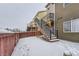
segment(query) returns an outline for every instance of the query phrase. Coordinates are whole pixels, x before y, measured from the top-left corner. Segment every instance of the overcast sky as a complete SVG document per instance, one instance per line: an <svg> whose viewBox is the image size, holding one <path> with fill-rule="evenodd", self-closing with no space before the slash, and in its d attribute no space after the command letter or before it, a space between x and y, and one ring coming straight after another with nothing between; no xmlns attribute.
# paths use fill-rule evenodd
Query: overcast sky
<svg viewBox="0 0 79 59"><path fill-rule="evenodd" d="M25 30L27 26L27 23L29 23L38 11L43 10L44 9L45 11L45 5L47 4L41 3L27 3L25 4L0 4L0 27L7 28L5 27L12 28L19 28L23 30Z"/></svg>

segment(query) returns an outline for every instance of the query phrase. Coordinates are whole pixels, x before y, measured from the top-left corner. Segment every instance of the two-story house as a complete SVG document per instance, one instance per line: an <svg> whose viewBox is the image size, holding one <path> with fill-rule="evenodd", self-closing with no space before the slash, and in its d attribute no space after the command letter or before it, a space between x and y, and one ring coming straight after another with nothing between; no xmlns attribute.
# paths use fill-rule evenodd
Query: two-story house
<svg viewBox="0 0 79 59"><path fill-rule="evenodd" d="M46 6L46 7L48 11L46 12L54 12L54 24L55 34L58 38L63 39L74 41L75 41L79 42L79 11L78 13L79 9L78 6L79 8L79 4L77 3L48 3Z"/></svg>

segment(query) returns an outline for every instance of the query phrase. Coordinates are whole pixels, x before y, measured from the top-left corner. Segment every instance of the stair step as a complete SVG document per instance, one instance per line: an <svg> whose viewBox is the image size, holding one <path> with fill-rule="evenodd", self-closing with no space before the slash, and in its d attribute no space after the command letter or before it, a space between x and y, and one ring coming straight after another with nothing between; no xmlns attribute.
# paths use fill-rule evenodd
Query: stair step
<svg viewBox="0 0 79 59"><path fill-rule="evenodd" d="M43 35L41 37L45 38L49 40L50 40L50 38L49 36ZM54 36L52 37L51 38L52 39L56 39L56 37Z"/></svg>
<svg viewBox="0 0 79 59"><path fill-rule="evenodd" d="M53 39L57 38L55 36L51 36L52 40ZM47 36L45 37L49 38L51 37Z"/></svg>
<svg viewBox="0 0 79 59"><path fill-rule="evenodd" d="M45 35L44 35L40 36L40 37L50 42L51 42L59 41L60 40L55 38L57 37L53 37L50 41L50 37L47 38Z"/></svg>
<svg viewBox="0 0 79 59"><path fill-rule="evenodd" d="M56 39L56 37L51 37L51 39ZM50 39L50 37L47 38Z"/></svg>
<svg viewBox="0 0 79 59"><path fill-rule="evenodd" d="M48 40L51 42L59 41L59 39L51 39L53 40Z"/></svg>

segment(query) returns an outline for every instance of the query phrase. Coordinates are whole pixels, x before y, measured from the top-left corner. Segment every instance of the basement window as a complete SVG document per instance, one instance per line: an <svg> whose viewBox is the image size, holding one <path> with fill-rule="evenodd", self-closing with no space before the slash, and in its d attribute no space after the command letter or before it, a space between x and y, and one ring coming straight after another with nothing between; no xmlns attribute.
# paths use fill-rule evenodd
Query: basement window
<svg viewBox="0 0 79 59"><path fill-rule="evenodd" d="M66 32L79 32L79 18L77 19L75 19L68 21L63 22L63 31Z"/></svg>

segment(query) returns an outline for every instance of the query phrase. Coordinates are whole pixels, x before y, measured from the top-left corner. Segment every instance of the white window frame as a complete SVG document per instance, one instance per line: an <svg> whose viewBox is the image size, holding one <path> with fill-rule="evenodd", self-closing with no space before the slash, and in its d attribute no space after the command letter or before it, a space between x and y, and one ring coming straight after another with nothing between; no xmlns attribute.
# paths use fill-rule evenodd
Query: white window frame
<svg viewBox="0 0 79 59"><path fill-rule="evenodd" d="M63 24L63 32L69 32L74 33L79 32L79 18L71 20L67 21L64 21ZM64 29L66 28L64 26L66 22L70 22L70 31L65 31ZM68 26L67 23L66 25Z"/></svg>
<svg viewBox="0 0 79 59"><path fill-rule="evenodd" d="M71 32L79 32L79 18L76 19L72 20L71 21ZM72 28L72 26L73 26L73 27Z"/></svg>

